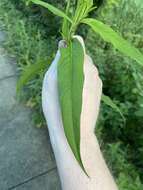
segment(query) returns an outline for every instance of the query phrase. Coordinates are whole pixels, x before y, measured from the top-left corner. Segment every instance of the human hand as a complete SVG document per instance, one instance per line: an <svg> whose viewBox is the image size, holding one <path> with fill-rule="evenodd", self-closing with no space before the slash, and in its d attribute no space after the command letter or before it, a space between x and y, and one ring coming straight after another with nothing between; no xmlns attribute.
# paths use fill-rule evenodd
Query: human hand
<svg viewBox="0 0 143 190"><path fill-rule="evenodd" d="M86 54L85 50L85 46L83 40L80 36L75 36L80 42L82 44L84 51L84 72L85 78L84 82L83 95L83 101L81 117L81 125L86 125L84 126L84 130L86 130L86 134L90 133L94 133L94 129L98 113L100 103L102 88L102 83L98 75L98 72L96 68L93 64L92 59ZM62 120L60 112L60 108L58 96L57 75L57 65L60 58L60 51L58 50L54 60L45 75L43 83L42 96L42 102L43 110L45 117L48 122L48 126L49 130L52 135L56 135L58 130L64 127L57 127L60 122L60 126L62 126ZM63 45L63 41L59 41L59 46ZM81 131L82 129L83 127L81 127Z"/></svg>
<svg viewBox="0 0 143 190"><path fill-rule="evenodd" d="M86 54L85 49L84 43L81 37L77 36L76 37L82 45L84 49L84 73L85 79L84 79L82 112L81 113L81 121L80 132L81 130L80 139L80 148L82 161L86 171L90 177L89 179L80 167L73 154L68 143L64 132L59 101L57 81L57 65L60 58L60 51L57 52L55 59L51 65L45 76L43 83L42 96L42 102L43 110L47 123L49 131L50 137L56 160L62 184L63 190L78 190L82 189L89 190L99 187L104 190L101 181L101 177L104 177L106 175L100 175L106 173L110 179L109 173L101 154L99 146L96 137L94 133L95 124L98 116L99 109L102 90L102 83L99 77L98 72L96 68L93 64L92 59ZM107 184L105 185L105 189L108 190ZM62 45L62 42L59 42L60 46ZM112 190L111 187L110 185L110 190Z"/></svg>

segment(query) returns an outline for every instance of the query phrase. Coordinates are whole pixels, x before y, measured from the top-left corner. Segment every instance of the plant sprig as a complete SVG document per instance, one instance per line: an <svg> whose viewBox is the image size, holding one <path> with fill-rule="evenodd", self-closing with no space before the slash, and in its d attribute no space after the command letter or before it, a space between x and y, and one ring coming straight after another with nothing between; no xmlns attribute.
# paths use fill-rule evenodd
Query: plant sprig
<svg viewBox="0 0 143 190"><path fill-rule="evenodd" d="M58 62L61 63L58 67L58 80L60 83L60 87L59 92L63 92L68 89L64 95L66 94L66 96L62 96L60 103L61 103L61 109L63 112L64 129L67 137L67 140L74 154L76 159L84 171L84 166L82 165L82 161L80 157L80 117L81 111L80 113L82 102L82 95L83 81L84 75L82 71L83 69L84 52L81 45L78 41L74 41L73 36L76 32L77 27L81 23L88 25L90 28L107 42L110 43L118 50L126 56L128 56L133 59L138 63L143 66L143 56L139 50L131 45L131 44L124 39L116 32L112 28L100 21L96 19L92 18L88 18L88 14L95 9L95 7L92 0L78 0L75 10L70 13L71 6L71 1L69 0L67 1L67 5L65 11L59 9L48 3L44 2L40 0L28 0L38 5L42 6L46 8L50 11L57 16L62 17L63 19L62 31L61 31L63 38L67 41L68 45L63 51L63 55L61 49L61 60ZM111 99L104 95L103 94L102 100L116 111L124 118L122 113L114 103ZM27 77L23 77L23 81L27 81ZM79 81L80 83L80 89L79 86ZM71 127L69 130L69 126Z"/></svg>

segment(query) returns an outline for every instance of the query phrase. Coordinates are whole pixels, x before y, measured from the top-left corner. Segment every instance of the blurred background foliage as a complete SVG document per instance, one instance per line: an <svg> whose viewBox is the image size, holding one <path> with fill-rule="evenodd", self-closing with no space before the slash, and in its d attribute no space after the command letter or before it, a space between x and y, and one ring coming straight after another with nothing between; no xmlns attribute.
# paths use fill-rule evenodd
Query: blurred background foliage
<svg viewBox="0 0 143 190"><path fill-rule="evenodd" d="M77 33L84 36L88 52L93 59L95 65L98 67L100 75L103 81L103 90L104 94L109 95L122 111L127 122L123 121L119 114L106 105L101 104L101 109L96 132L106 160L118 184L120 190L143 190L143 78L142 69L132 60L122 55L109 44L105 42L85 26L81 25ZM19 71L24 70L27 65L29 66L33 64L46 62L47 66L30 81L24 89L21 97L25 104L35 110L33 114L33 119L37 127L45 126L45 122L43 116L41 106L41 89L43 77L55 54L57 48L57 44L60 38L60 32L59 28L61 24L61 20L42 8L34 5L26 6L24 0L0 0L0 23L7 32L7 40L4 45L7 48L8 52L15 56L17 60ZM143 12L141 6L143 4L141 0L95 0L95 2L98 6L98 10L93 12L91 16L95 17L111 26L114 30L118 31L129 41L143 52ZM53 4L62 9L65 4L65 1L57 0L45 0L48 2Z"/></svg>

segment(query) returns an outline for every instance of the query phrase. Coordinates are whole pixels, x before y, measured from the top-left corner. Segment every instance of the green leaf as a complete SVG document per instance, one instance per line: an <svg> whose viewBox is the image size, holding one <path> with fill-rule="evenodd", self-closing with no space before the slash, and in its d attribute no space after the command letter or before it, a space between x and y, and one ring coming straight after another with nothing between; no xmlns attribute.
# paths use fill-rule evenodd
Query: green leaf
<svg viewBox="0 0 143 190"><path fill-rule="evenodd" d="M89 12L90 12L96 8L94 7L93 6L93 0L79 0L77 3L77 4L74 16L73 17L73 21L70 31L71 36L73 36L74 35L76 30L77 30L78 25L80 24L82 20L88 16Z"/></svg>
<svg viewBox="0 0 143 190"><path fill-rule="evenodd" d="M125 118L122 112L119 108L113 101L110 97L103 94L102 95L102 100L105 104L109 106L113 109L120 114L124 121L125 121Z"/></svg>
<svg viewBox="0 0 143 190"><path fill-rule="evenodd" d="M70 19L64 12L50 4L42 1L40 0L29 0L32 2L38 5L40 5L46 8L54 14L60 17L62 17L66 19L70 22L72 23L71 17Z"/></svg>
<svg viewBox="0 0 143 190"><path fill-rule="evenodd" d="M80 22L83 18L87 17L88 14L91 10L92 12L93 4L93 0L79 0L77 4L77 9L76 7L75 15L73 21L74 19L75 24L79 24L77 23Z"/></svg>
<svg viewBox="0 0 143 190"><path fill-rule="evenodd" d="M82 162L80 154L80 120L82 105L82 97L84 78L83 66L84 60L84 51L82 46L78 40L77 39L73 39L68 46L68 47L60 49L61 55L61 57L58 64L58 83L59 95L61 110L64 129L67 140L78 162L85 172Z"/></svg>
<svg viewBox="0 0 143 190"><path fill-rule="evenodd" d="M82 22L88 25L96 32L107 42L108 42L112 43L115 48L116 48L121 52L127 56L128 56L133 59L137 61L139 64L143 66L143 56L138 49L130 45L130 43L125 40L117 33L111 28L103 23L95 19L89 18L85 19Z"/></svg>
<svg viewBox="0 0 143 190"><path fill-rule="evenodd" d="M36 64L32 64L28 66L25 67L21 74L20 78L17 83L17 93L19 93L22 88L31 80L44 69L48 67L48 62L51 63L48 61L49 62L45 61L42 61L38 62Z"/></svg>

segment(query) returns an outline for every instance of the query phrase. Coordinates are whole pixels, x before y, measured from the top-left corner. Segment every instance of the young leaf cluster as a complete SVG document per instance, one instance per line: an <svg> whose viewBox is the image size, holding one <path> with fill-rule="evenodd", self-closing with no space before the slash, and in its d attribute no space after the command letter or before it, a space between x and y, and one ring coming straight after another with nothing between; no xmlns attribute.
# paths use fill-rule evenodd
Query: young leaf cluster
<svg viewBox="0 0 143 190"><path fill-rule="evenodd" d="M73 23L71 27L71 36L75 33L76 29L80 23L81 23L83 19L87 17L90 12L96 8L97 7L93 7L93 0L79 0L77 4L76 11L75 9L75 14L73 16Z"/></svg>

